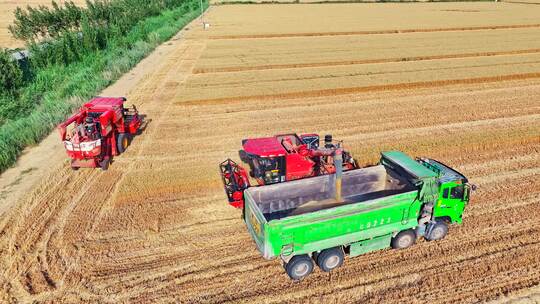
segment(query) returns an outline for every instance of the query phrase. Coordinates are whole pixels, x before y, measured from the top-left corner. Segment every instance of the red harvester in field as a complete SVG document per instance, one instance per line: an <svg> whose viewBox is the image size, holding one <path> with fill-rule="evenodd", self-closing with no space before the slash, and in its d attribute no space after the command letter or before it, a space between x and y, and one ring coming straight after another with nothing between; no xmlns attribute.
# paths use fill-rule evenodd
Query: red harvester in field
<svg viewBox="0 0 540 304"><path fill-rule="evenodd" d="M319 135L315 134L286 134L270 137L242 140L243 150L239 151L240 159L250 166L249 175L244 168L233 161L228 159L220 164L221 174L230 205L239 208L243 208L243 191L251 186L249 176L257 181L258 185L265 185L283 182L326 174L333 174L337 171L335 164L342 164L342 170L348 170L357 168L357 164L350 154L341 147L341 143L333 144L331 135L326 135L324 148L319 147Z"/></svg>
<svg viewBox="0 0 540 304"><path fill-rule="evenodd" d="M132 136L137 133L142 123L142 119L139 115L137 110L134 105L130 108L124 108L124 103L127 98L96 97L87 103L75 114L58 126L61 137L68 155L72 160L71 165L74 170L84 167L94 168L99 167L104 170L107 170L112 157L124 152L129 144Z"/></svg>

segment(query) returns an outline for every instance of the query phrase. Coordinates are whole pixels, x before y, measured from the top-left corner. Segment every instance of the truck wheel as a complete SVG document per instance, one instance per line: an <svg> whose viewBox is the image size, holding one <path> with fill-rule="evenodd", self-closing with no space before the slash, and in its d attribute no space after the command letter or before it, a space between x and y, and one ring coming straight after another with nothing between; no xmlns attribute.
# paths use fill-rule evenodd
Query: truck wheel
<svg viewBox="0 0 540 304"><path fill-rule="evenodd" d="M448 226L445 222L441 221L438 221L433 225L429 231L429 233L425 236L426 240L433 241L440 240L444 238L447 234L449 229L448 230Z"/></svg>
<svg viewBox="0 0 540 304"><path fill-rule="evenodd" d="M117 143L116 141L117 146L117 150L119 154L124 153L127 148L129 144L129 135L125 133L120 133L117 138Z"/></svg>
<svg viewBox="0 0 540 304"><path fill-rule="evenodd" d="M316 258L316 262L320 269L326 272L330 272L330 271L339 267L343 264L344 259L344 255L343 250L339 247L335 247L324 250L318 254Z"/></svg>
<svg viewBox="0 0 540 304"><path fill-rule="evenodd" d="M298 255L300 256L295 256L285 265L285 269L289 277L294 280L301 280L307 276L313 271L314 265L312 259L307 255Z"/></svg>
<svg viewBox="0 0 540 304"><path fill-rule="evenodd" d="M391 247L395 249L404 249L409 247L416 243L416 235L414 231L412 230L405 230L400 232L392 239L391 243Z"/></svg>

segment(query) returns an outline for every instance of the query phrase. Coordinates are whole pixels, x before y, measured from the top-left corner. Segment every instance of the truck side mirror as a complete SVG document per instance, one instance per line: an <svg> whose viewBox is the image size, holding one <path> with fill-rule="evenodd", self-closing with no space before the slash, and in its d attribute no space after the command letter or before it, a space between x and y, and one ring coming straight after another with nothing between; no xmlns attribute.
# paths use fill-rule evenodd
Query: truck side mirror
<svg viewBox="0 0 540 304"><path fill-rule="evenodd" d="M477 186L473 184L469 185L465 185L464 192L463 196L462 201L468 201L470 197L471 191L476 191Z"/></svg>
<svg viewBox="0 0 540 304"><path fill-rule="evenodd" d="M464 185L463 190L461 201L466 202L469 200L470 193L471 189L469 185Z"/></svg>

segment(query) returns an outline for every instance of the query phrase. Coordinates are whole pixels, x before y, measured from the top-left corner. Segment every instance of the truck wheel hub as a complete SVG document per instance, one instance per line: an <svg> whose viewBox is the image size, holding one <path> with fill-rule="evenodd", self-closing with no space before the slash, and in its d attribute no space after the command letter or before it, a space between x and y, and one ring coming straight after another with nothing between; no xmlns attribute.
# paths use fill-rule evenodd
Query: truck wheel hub
<svg viewBox="0 0 540 304"><path fill-rule="evenodd" d="M409 246L411 242L411 237L407 236L405 236L401 238L398 243L401 248L404 248Z"/></svg>
<svg viewBox="0 0 540 304"><path fill-rule="evenodd" d="M442 238L442 237L444 233L442 228L441 227L437 227L433 229L432 234L432 235L434 239L438 239Z"/></svg>
<svg viewBox="0 0 540 304"><path fill-rule="evenodd" d="M299 276L303 276L308 272L309 268L307 264L306 263L302 263L295 267L295 274Z"/></svg>
<svg viewBox="0 0 540 304"><path fill-rule="evenodd" d="M331 269L337 267L337 266L339 263L340 259L337 255L333 255L326 259L326 263L325 264L327 268Z"/></svg>

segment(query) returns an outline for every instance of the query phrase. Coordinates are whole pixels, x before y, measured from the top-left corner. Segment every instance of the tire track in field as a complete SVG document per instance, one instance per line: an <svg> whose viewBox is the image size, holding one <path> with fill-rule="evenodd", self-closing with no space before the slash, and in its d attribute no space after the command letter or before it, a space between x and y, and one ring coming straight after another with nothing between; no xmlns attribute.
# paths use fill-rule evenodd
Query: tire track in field
<svg viewBox="0 0 540 304"><path fill-rule="evenodd" d="M330 89L314 90L285 93L257 95L228 97L218 98L183 101L174 102L177 106L186 106L215 105L226 104L231 102L246 101L258 101L282 99L295 99L328 96L343 95L368 92L376 92L394 90L407 90L439 87L464 84L478 84L515 80L540 79L540 72L534 72L532 73L510 74L504 75L470 78L428 81L412 82L378 85L355 87L350 87Z"/></svg>
<svg viewBox="0 0 540 304"><path fill-rule="evenodd" d="M135 162L130 162L126 170L124 170L119 178L115 179L115 184L110 196L100 209L95 219L93 224L88 231L85 231L85 238L90 237L101 222L101 220L110 209L111 209L119 187L123 182L128 174L130 174L135 166ZM195 47L189 44L184 51L185 52L179 54L173 53L176 56L172 56L164 65L169 64L169 67L175 67L165 74L165 80L177 76L182 69L183 68L181 64L173 62L178 55L179 59L192 49L190 48L193 47L195 52L200 56L205 46L204 44L197 45L195 42L191 42ZM167 108L171 106L170 102L161 110L156 118L152 122L152 128L145 138L146 140L142 141L136 155L139 157L143 155L146 146L152 141L147 140L159 133L159 125L160 123L168 113ZM174 96L174 91L166 90L167 81L162 81L157 91L161 92L158 100L167 101L172 100ZM74 269L74 267L70 267L66 272L65 276L68 277ZM184 72L184 77L180 82L185 81L189 74L188 70ZM194 63L197 59L188 59ZM180 62L186 61L185 59Z"/></svg>
<svg viewBox="0 0 540 304"><path fill-rule="evenodd" d="M359 294L355 292L356 296L362 296L355 301L373 301L388 292L389 286L393 286L395 282L399 282L409 274L421 274L423 279L445 272L455 275L455 269L475 265L481 260L488 256L493 257L505 257L508 252L522 252L523 248L528 244L538 247L539 241L533 237L527 242L519 241L518 236L527 236L539 231L540 227L524 228L521 232L510 231L505 235L493 235L492 237L473 240L465 238L465 243L461 243L455 238L457 233L453 234L454 239L449 239L442 242L423 242L416 247L403 251L388 250L348 260L346 266L331 276L330 280L337 276L338 281L329 284L335 287L329 287L316 282L326 276L315 272L313 278L309 278L302 283L311 287L304 290L300 288L289 289L289 293L280 297L272 297L277 302L282 302L287 299L300 297L304 299L320 299L325 295L335 297L341 294L366 287L367 291ZM240 299L250 301L260 301L273 291L263 292L259 291L245 294ZM398 291L402 294L395 297L407 301L403 296L403 291ZM370 256L377 256L373 265L370 261ZM523 223L538 224L533 219ZM475 281L475 277L468 276L463 278ZM408 294L409 299L416 298L414 294ZM468 248L475 248L474 252L467 252ZM438 256L438 252L444 252L444 257ZM431 261L428 267L422 261ZM214 302L220 302L219 294L215 293L218 300ZM514 240L512 244L506 244L508 240ZM505 247L494 246L500 243ZM403 290L407 294L408 288ZM454 245L460 243L458 248ZM468 234L474 234L471 230ZM461 257L460 252L465 253ZM359 273L358 269L363 269Z"/></svg>
<svg viewBox="0 0 540 304"><path fill-rule="evenodd" d="M354 60L323 62L309 63L281 64L276 64L249 66L239 66L198 68L194 70L193 74L225 73L230 72L256 71L263 70L286 69L315 68L316 67L341 66L371 64L392 63L396 63L408 61L422 61L433 60L456 59L510 55L533 54L540 53L540 49L522 49L524 50L481 52L465 53L442 55L413 56L407 57L384 58L376 59Z"/></svg>
<svg viewBox="0 0 540 304"><path fill-rule="evenodd" d="M180 74L185 75L178 82L179 85L188 78L193 68L195 63L202 54L206 44L188 40L186 48L183 53L175 54L165 65L169 64L169 67L175 67L164 75L166 79L171 79ZM143 142L139 146L136 156L141 158L146 146L152 143L152 138L159 134L160 130L159 126L169 113L168 108L172 106L172 101L175 94L175 90L166 90L165 88L169 83L163 80L157 90L161 96L155 100L168 101L165 105L161 104L157 106L161 109L152 122L152 129L145 137ZM113 190L108 200L105 202L95 218L94 223L85 234L88 239L100 224L103 217L111 209L117 195L119 187L124 181L127 175L131 174L136 167L135 162L131 162L121 176L117 179ZM194 58L182 59L178 62L173 63L169 62L186 56L183 55L191 52L195 52ZM187 62L191 63L187 69L181 64ZM74 270L72 266L66 273L66 277ZM131 293L137 293L141 291L132 288Z"/></svg>
<svg viewBox="0 0 540 304"><path fill-rule="evenodd" d="M94 228L107 210L108 204L110 202L112 195L117 188L122 178L126 174L123 172L114 178L109 178L107 181L107 188L111 190L106 193L110 193L109 198L104 201L96 210L91 210L94 212L84 221L88 222L92 222L87 230L77 232L82 235L77 238L84 240L92 233ZM61 296L69 293L69 289L74 288L73 284L78 284L75 282L69 282L73 276L73 272L80 267L80 261L82 257L84 249L74 252L74 256L71 260L76 262L71 262L63 273L61 282L67 281L70 284L61 284L55 292L55 297ZM41 295L41 298L49 298L53 295ZM92 203L95 200L91 197L86 199ZM79 194L83 197L86 191L81 191ZM89 185L96 186L90 180L87 184ZM78 291L83 292L84 289L78 288ZM80 220L80 217L74 220Z"/></svg>
<svg viewBox="0 0 540 304"><path fill-rule="evenodd" d="M210 266L210 268L197 276L195 281L193 281L189 278L185 277L186 273L182 274L182 279L179 281L175 279L173 284L173 278L168 279L162 278L163 282L171 282L167 284L175 287L173 289L182 290L190 290L190 292L196 292L198 289L203 295L203 293L207 295L207 297L201 297L207 301L212 302L231 301L229 300L235 301L241 299L245 300L258 295L272 293L272 290L268 290L268 293L256 289L251 292L242 291L241 295L237 297L226 297L221 293L219 291L221 286L227 285L227 283L231 281L224 279L228 277L223 277L224 280L218 279L222 277L209 270L215 268ZM246 271L256 271L257 276L263 269L256 270L260 267L256 266L264 261L257 261L256 256L255 259L250 259L254 265L248 269L238 272L242 268L230 268L233 264L229 265L228 263L224 264L215 264L217 265L221 265L221 268L226 267L223 271L231 276L244 275ZM276 275L280 276L284 274L280 273L281 267L276 266L276 263L270 263L275 266L271 267L265 262L264 270L272 272L272 275L267 277L270 280L274 279L271 277ZM154 294L159 290L165 286L160 285L156 285L157 290L151 287L151 294L156 297L166 294L170 296L174 290L167 290L162 293ZM389 251L388 255L395 259L396 252ZM408 255L412 258L416 256L417 252L409 252ZM428 247L426 254L432 255L432 251ZM145 297L142 299L137 299L141 301L149 300L150 299ZM479 241L477 240L473 242L490 243L492 242L484 242L484 240ZM354 282L354 274L351 273L350 276ZM386 268L389 265L381 265L382 269ZM381 278L380 283L388 279ZM283 286L291 292L289 286ZM210 292L213 288L218 293ZM457 265L460 263L458 262L451 265ZM459 242L459 238L453 241ZM240 267L241 264L234 264ZM424 246L432 244L426 243ZM245 264L250 264L246 260ZM314 295L314 299L316 299L317 295ZM184 280L184 284L180 283ZM383 274L383 271L379 272ZM204 281L205 283L200 283ZM145 285L149 283L148 281ZM400 276L395 277L399 278Z"/></svg>
<svg viewBox="0 0 540 304"><path fill-rule="evenodd" d="M278 34L279 33L271 34L252 34L230 35L219 35L211 36L208 38L214 40L247 39L257 39L280 38L309 37L330 36L340 36L363 35L394 34L420 33L435 32L466 31L498 30L505 29L535 28L539 28L540 24L520 24L518 25L501 25L481 26L459 27L415 29L402 29L382 30L360 31L325 32L288 33Z"/></svg>
<svg viewBox="0 0 540 304"><path fill-rule="evenodd" d="M25 206L21 204L10 213L9 217L15 220L3 227L3 233L10 238L2 242L7 242L6 247L10 252L9 257L3 260L6 277L10 277L12 286L18 294L23 295L24 298L38 296L43 290L47 295L50 290L55 288L54 280L50 278L48 269L39 268L46 265L47 258L43 255L48 253L48 244L51 236L54 232L54 227L60 220L56 216L66 216L70 208L79 198L76 191L85 187L85 181L95 179L96 174L79 173L74 177L70 174L71 170L64 166L58 179L47 179L51 182L43 183L39 190L33 193L26 200L32 200L31 206ZM67 197L73 202L66 205L62 204ZM64 193L64 196L58 197L58 193ZM44 286L35 285L42 282Z"/></svg>
<svg viewBox="0 0 540 304"><path fill-rule="evenodd" d="M476 263L487 255L504 254L511 248L519 251L525 243L516 240L510 248L507 243L504 248L493 248L494 242L484 238L475 240L464 238L465 244L457 238L456 232L451 235L455 238L449 239L442 243L434 243L422 242L419 247L411 248L412 250L398 252L390 250L376 253L375 265L371 265L370 259L372 255L348 260L349 266L336 274L338 278L344 279L334 283L338 288L329 288L326 294L337 295L342 291L355 289L362 286L367 287L371 290L370 294L364 295L366 299L377 298L377 294L373 294L373 289L381 283L379 291L386 292L386 285L390 277L398 280L410 273L418 273L423 274L428 270L439 272L443 268L449 269L449 273L454 273L454 268L468 262ZM315 292L311 290L304 292L304 296L313 299L318 299L321 291ZM362 268L361 277L369 273L369 279L358 281L358 276L355 280L355 272ZM501 244L506 240L516 239L515 231L500 240ZM519 233L526 237L532 232L528 228ZM425 264L418 261L432 261L427 269ZM467 248L476 248L475 252L467 253ZM445 258L438 256L438 252L444 252ZM458 252L453 248L459 242ZM465 255L460 257L459 251L466 253ZM390 276L384 274L390 269ZM451 257L449 261L444 261L447 257ZM537 223L531 219L530 223ZM481 245L485 248L480 251ZM495 235L496 239L502 237ZM467 233L473 234L474 230Z"/></svg>
<svg viewBox="0 0 540 304"><path fill-rule="evenodd" d="M54 218L51 223L47 225L47 229L45 234L43 240L38 243L37 252L38 261L40 261L41 271L46 281L47 285L53 289L48 292L43 292L36 294L33 300L36 301L41 301L48 298L53 294L63 289L64 283L66 278L65 274L57 279L50 268L47 263L47 257L52 250L57 253L57 257L73 265L78 263L78 259L72 259L67 256L63 256L65 246L52 247L50 244L54 235L62 235L65 226L74 209L79 205L88 194L87 193L95 184L98 179L104 177L97 172L90 172L89 178L85 179L85 182L78 193L76 193L74 197L70 199L68 204L63 207ZM60 245L64 245L61 237L59 237Z"/></svg>
<svg viewBox="0 0 540 304"><path fill-rule="evenodd" d="M211 271L201 276L197 276L197 279L188 285L182 285L183 288L179 288L178 283L174 284L172 283L170 284L176 287L173 287L180 290L182 289L194 292L199 289L202 293L205 288L201 289L195 287L198 286L204 286L211 289L216 291L218 293L210 292L211 291L206 292L207 297L200 297L204 300L210 302L218 302L227 300L231 300L246 299L242 297L238 298L233 297L231 298L227 298L217 290L220 290L220 286L226 285L226 282L223 282L223 285L218 284L220 281ZM274 275L282 276L284 274L280 273L281 268L274 262L274 268L268 268L268 270L272 271ZM256 294L268 294L273 293L273 289L262 293L260 289L252 291ZM480 244L485 243L491 246L492 242L487 242L484 240L478 240L476 241L472 241L476 244ZM228 269L223 269L223 271L229 272L230 269L235 274L231 274L232 276L241 275L246 275L244 274L235 272L233 269L226 268ZM163 291L162 295L169 295L170 297L172 291L174 294L174 290L169 290L167 291ZM242 296L247 296L248 301L250 299L249 296L250 292L242 292ZM290 289L290 286L283 286L283 288L288 290L288 293L295 291ZM408 254L411 256L412 260L417 254L416 252L412 252ZM484 222L479 222L479 229L484 229L481 227L485 227ZM460 240L468 240L465 238L456 238L455 242L460 242ZM188 278L184 278L185 274L184 273L182 280L192 281ZM259 275L261 270L259 270L253 274L255 275ZM388 265L382 265L382 269L387 268ZM317 299L317 295L314 295L312 299ZM355 275L352 273L350 275L353 279ZM493 168L494 172L497 172L496 168ZM473 247L479 247L476 245L470 245ZM428 248L427 250L430 252L433 250ZM168 281L173 280L172 279L162 280ZM471 231L470 234L474 234L474 231ZM525 236L525 231L521 234ZM452 257L452 252L448 254ZM459 265L459 263L455 263L454 265ZM432 244L427 244L423 246L431 245ZM486 221L490 221L489 217ZM210 282L206 281L210 278ZM269 277L270 280L274 278ZM211 286L217 284L215 287ZM448 266L451 268L454 266ZM263 269L267 271L267 268ZM379 260L379 257L376 258ZM206 282L208 283L201 283ZM196 257L193 258L196 259ZM258 299L261 300L261 298Z"/></svg>

